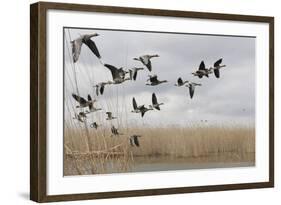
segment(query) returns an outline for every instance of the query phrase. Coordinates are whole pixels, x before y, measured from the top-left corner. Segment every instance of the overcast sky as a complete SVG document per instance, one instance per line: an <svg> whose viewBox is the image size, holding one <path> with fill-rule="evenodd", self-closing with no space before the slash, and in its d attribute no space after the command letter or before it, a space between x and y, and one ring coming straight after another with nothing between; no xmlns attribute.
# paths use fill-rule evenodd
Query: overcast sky
<svg viewBox="0 0 281 205"><path fill-rule="evenodd" d="M65 67L65 120L71 119L76 103L71 94L76 92L74 76L74 69L76 73L79 92L85 99L89 93L98 100L95 107L100 107L104 110L91 115L89 121L100 121L105 124L105 112L110 111L120 119L115 122L121 124L126 122L130 124L158 126L197 124L206 119L209 124L230 125L254 125L255 119L255 38L249 37L218 36L143 32L98 30L74 29L65 29ZM96 32L100 35L93 38L100 52L103 62L119 67L130 68L143 66L132 58L146 54L157 54L161 57L152 59L152 73L146 69L139 72L136 81L127 81L123 84L106 86L104 95L96 97L93 85L112 79L110 71L103 66L87 46L83 45L78 62L74 66L70 57L71 48L70 41L76 38L81 34L88 34ZM203 59L207 68L220 58L223 58L223 63L227 66L221 69L221 76L218 80L213 74L208 78L199 78L190 74L197 69ZM132 98L135 97L138 104L151 105L151 96L154 91L159 101L164 103L160 111L155 110L146 113L143 119L139 114L131 113L132 107ZM197 86L192 100L189 96L188 87L174 87L178 77L194 82L202 83L201 87ZM170 82L156 86L145 86L148 74L158 74L158 80L167 80Z"/></svg>

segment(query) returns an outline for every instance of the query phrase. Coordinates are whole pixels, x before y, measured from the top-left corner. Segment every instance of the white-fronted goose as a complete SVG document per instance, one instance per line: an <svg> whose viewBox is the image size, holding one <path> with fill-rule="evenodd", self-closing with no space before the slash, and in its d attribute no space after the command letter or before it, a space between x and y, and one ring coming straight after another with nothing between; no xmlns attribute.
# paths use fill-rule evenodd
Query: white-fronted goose
<svg viewBox="0 0 281 205"><path fill-rule="evenodd" d="M72 49L72 53L73 61L74 63L78 61L79 56L81 52L81 48L83 44L87 45L89 48L94 54L94 55L100 59L101 57L96 45L94 41L91 40L92 37L98 36L97 32L92 34L86 35L82 35L78 38L72 41L71 40Z"/></svg>
<svg viewBox="0 0 281 205"><path fill-rule="evenodd" d="M145 105L138 106L134 97L133 98L132 102L133 104L133 110L130 112L137 113L141 113L142 118L146 112L150 110L153 110L153 108L150 104L149 108L146 108Z"/></svg>
<svg viewBox="0 0 281 205"><path fill-rule="evenodd" d="M107 84L119 84L124 82L128 80L130 80L130 78L125 78L126 74L127 72L128 74L128 71L124 71L122 67L120 68L119 69L112 65L106 64L103 65L108 68L111 72L113 80L113 82L107 82Z"/></svg>
<svg viewBox="0 0 281 205"><path fill-rule="evenodd" d="M92 86L96 88L96 94L98 97L99 94L103 95L105 87L105 85L110 84L112 83L109 82L103 82L99 83L98 84L94 86Z"/></svg>
<svg viewBox="0 0 281 205"><path fill-rule="evenodd" d="M212 72L212 71L206 68L205 65L204 61L201 61L201 62L197 71L192 73L194 76L199 76L197 77L202 78L204 76L209 77L209 74L213 73Z"/></svg>
<svg viewBox="0 0 281 205"><path fill-rule="evenodd" d="M112 125L111 129L111 133L112 133L111 137L114 136L124 135L121 133L119 133L118 129L114 127L116 126Z"/></svg>
<svg viewBox="0 0 281 205"><path fill-rule="evenodd" d="M79 103L78 107L77 105L76 108L83 108L93 106L93 103L97 101L96 100L92 100L91 96L89 94L88 96L88 100L86 100L86 99L75 94L72 94L73 98Z"/></svg>
<svg viewBox="0 0 281 205"><path fill-rule="evenodd" d="M195 86L201 86L202 84L191 82L188 81L187 85L185 86L189 88L190 99L191 98L192 99L194 94L195 88Z"/></svg>
<svg viewBox="0 0 281 205"><path fill-rule="evenodd" d="M139 147L140 146L139 139L137 139L141 137L141 135L133 135L129 137L129 141L131 146L135 146Z"/></svg>
<svg viewBox="0 0 281 205"><path fill-rule="evenodd" d="M144 65L145 65L150 72L152 71L151 61L150 59L154 57L159 57L159 55L157 54L155 55L144 55L137 58L132 58L135 60L139 61Z"/></svg>
<svg viewBox="0 0 281 205"><path fill-rule="evenodd" d="M117 119L117 117L113 117L112 114L112 112L106 112L107 116L106 120L110 120Z"/></svg>
<svg viewBox="0 0 281 205"><path fill-rule="evenodd" d="M73 119L75 119L83 123L87 117L85 113L83 112L79 112L79 114L75 113L75 115Z"/></svg>
<svg viewBox="0 0 281 205"><path fill-rule="evenodd" d="M158 80L158 79L157 75L149 75L149 79L146 81L150 81L150 83L146 83L146 85L154 86L164 83L169 82L166 80L160 80L162 81Z"/></svg>
<svg viewBox="0 0 281 205"><path fill-rule="evenodd" d="M175 85L175 86L180 87L186 84L188 81L183 81L181 77L179 77L176 84Z"/></svg>
<svg viewBox="0 0 281 205"><path fill-rule="evenodd" d="M141 67L137 68L139 67L135 67L131 69L129 69L130 77L131 80L136 80L138 71L145 69Z"/></svg>
<svg viewBox="0 0 281 205"><path fill-rule="evenodd" d="M85 114L89 114L95 112L100 111L103 109L101 108L97 108L93 105L89 105L89 111L86 111Z"/></svg>
<svg viewBox="0 0 281 205"><path fill-rule="evenodd" d="M93 128L97 129L99 126L96 122L94 122L90 124L90 127Z"/></svg>
<svg viewBox="0 0 281 205"><path fill-rule="evenodd" d="M142 118L146 112L152 110L153 110L153 108L150 104L149 108L147 108L143 105L141 106L139 106L139 108Z"/></svg>

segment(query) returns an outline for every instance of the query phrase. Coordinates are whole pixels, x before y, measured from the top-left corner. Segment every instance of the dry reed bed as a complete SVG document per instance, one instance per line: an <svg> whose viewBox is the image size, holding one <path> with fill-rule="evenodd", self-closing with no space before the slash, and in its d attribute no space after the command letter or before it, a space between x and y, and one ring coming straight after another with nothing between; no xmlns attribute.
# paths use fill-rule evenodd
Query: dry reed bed
<svg viewBox="0 0 281 205"><path fill-rule="evenodd" d="M246 128L240 127L213 127L215 126L202 127L196 126L198 127L184 128L177 127L155 128L149 128L143 129L139 127L119 130L125 135L115 136L111 137L110 129L105 127L97 130L89 129L89 144L87 140L87 133L85 130L67 129L65 131L65 143L72 152L79 154L92 152L94 155L99 156L103 154L111 153L111 155L126 154L131 154L135 156L149 157L158 156L187 157L194 157L207 156L210 154L235 153L242 157L244 153L255 153L255 130L251 127ZM130 146L128 138L133 134L141 134L140 142L141 146L139 148ZM88 151L88 143L90 148Z"/></svg>
<svg viewBox="0 0 281 205"><path fill-rule="evenodd" d="M144 129L137 127L125 129L119 128L123 135L111 137L110 128L105 126L97 130L93 129L74 129L66 128L64 137L65 151L65 175L74 175L68 173L86 174L108 173L108 170L114 170L117 172L127 172L134 164L134 158L139 157L150 158L165 157L171 159L188 158L192 158L192 162L208 162L208 157L212 158L219 155L221 162L242 162L249 161L254 162L255 150L255 129L252 127L240 127L236 126L232 127L205 126L205 127L196 126L184 128L177 127L155 128L148 128ZM140 139L140 147L131 147L129 143L129 137L133 134L139 134L143 136Z"/></svg>

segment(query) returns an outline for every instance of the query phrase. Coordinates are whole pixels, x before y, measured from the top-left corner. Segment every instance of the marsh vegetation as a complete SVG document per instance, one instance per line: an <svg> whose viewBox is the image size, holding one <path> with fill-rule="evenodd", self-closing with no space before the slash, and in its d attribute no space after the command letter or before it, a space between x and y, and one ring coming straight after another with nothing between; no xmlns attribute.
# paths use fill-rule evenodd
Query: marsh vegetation
<svg viewBox="0 0 281 205"><path fill-rule="evenodd" d="M222 167L235 166L235 162L239 166L244 163L247 165L254 165L255 159L255 130L251 127L242 127L232 126L225 127L192 125L194 126L185 128L177 127L154 128L142 129L141 127L127 128L125 134L113 137L106 127L99 130L92 129L87 132L82 130L68 129L65 130L64 175L91 174L105 174L105 173L138 171L137 168L149 163L153 171L153 164L161 164L159 171L164 171L185 168L193 168L199 167L203 168L214 167ZM136 132L142 135L140 139L141 147L130 146L128 139L131 134Z"/></svg>

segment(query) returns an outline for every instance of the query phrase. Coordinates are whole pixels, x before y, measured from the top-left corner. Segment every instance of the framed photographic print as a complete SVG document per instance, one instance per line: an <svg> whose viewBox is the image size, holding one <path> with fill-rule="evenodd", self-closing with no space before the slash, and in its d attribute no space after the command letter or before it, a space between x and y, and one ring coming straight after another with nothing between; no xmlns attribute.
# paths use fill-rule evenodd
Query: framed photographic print
<svg viewBox="0 0 281 205"><path fill-rule="evenodd" d="M274 18L270 17L133 8L39 2L31 5L30 31L31 95L30 181L31 200L43 202L169 194L272 187L274 186Z"/></svg>

